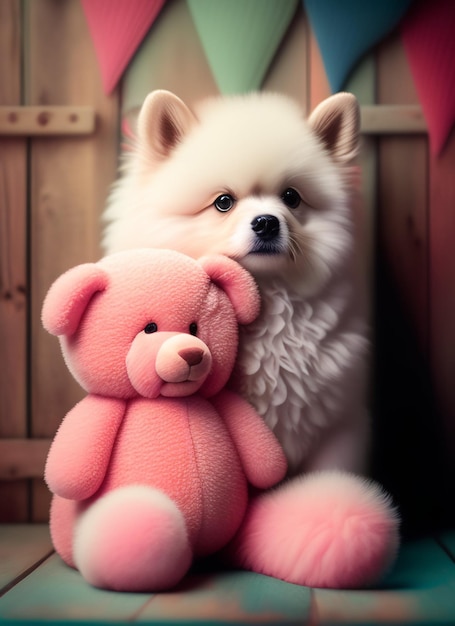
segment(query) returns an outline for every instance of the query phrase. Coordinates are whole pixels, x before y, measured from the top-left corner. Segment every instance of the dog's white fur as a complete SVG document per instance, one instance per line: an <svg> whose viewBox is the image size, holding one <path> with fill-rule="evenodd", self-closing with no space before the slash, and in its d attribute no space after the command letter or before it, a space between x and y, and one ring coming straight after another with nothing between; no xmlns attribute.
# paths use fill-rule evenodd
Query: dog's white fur
<svg viewBox="0 0 455 626"><path fill-rule="evenodd" d="M174 248L195 257L219 252L237 260L255 275L264 300L260 319L243 330L239 360L243 390L284 445L292 472L336 468L363 473L368 450L369 426L364 406L367 339L364 320L359 308L356 275L357 238L351 205L350 167L358 149L359 108L353 95L339 93L321 103L306 121L297 104L278 94L256 94L208 100L192 111L172 93L157 90L148 96L138 118L137 143L124 165L123 174L112 193L105 214L104 250L108 253L134 247ZM300 193L301 200L296 207L288 207L280 196L290 187ZM231 210L219 212L214 201L222 195L233 197ZM260 233L267 219L276 229Z"/></svg>

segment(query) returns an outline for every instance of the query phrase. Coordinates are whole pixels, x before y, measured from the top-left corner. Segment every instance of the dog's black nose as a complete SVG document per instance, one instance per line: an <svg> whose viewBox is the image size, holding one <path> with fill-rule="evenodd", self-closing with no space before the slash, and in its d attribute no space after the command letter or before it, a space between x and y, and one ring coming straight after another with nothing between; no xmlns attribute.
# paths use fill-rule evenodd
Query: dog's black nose
<svg viewBox="0 0 455 626"><path fill-rule="evenodd" d="M262 215L254 218L251 223L252 229L260 239L265 240L269 240L274 238L278 236L280 228L280 224L278 218L272 215Z"/></svg>

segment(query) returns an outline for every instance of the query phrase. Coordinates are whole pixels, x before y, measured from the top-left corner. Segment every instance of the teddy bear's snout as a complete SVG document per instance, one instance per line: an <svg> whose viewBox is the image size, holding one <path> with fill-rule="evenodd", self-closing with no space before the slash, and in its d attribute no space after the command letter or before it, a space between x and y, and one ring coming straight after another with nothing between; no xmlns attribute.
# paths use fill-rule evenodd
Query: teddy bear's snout
<svg viewBox="0 0 455 626"><path fill-rule="evenodd" d="M211 354L207 346L201 340L196 337L185 334L180 334L172 337L163 343L157 355L156 364L156 371L163 381L171 383L178 383L190 381L202 383L206 378L211 368L212 360Z"/></svg>
<svg viewBox="0 0 455 626"><path fill-rule="evenodd" d="M179 350L178 355L191 367L197 365L202 361L204 356L204 352L202 349L194 348L186 348Z"/></svg>
<svg viewBox="0 0 455 626"><path fill-rule="evenodd" d="M148 334L140 332L133 341L126 360L127 371L131 384L137 392L145 397L152 398L161 395L176 396L189 395L196 392L206 380L212 369L212 355L207 345L199 338L186 333L164 332L159 332Z"/></svg>

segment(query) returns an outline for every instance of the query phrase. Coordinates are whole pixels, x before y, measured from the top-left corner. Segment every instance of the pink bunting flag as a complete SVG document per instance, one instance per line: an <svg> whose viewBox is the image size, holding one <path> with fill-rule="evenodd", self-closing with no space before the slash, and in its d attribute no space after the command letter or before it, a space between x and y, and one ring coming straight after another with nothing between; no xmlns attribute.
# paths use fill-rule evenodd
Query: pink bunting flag
<svg viewBox="0 0 455 626"><path fill-rule="evenodd" d="M455 2L451 0L420 0L409 12L402 25L402 38L429 133L432 154L440 154L447 140L455 121Z"/></svg>
<svg viewBox="0 0 455 626"><path fill-rule="evenodd" d="M137 49L163 7L166 0L81 0L95 49L101 73L104 91L108 94L112 92Z"/></svg>

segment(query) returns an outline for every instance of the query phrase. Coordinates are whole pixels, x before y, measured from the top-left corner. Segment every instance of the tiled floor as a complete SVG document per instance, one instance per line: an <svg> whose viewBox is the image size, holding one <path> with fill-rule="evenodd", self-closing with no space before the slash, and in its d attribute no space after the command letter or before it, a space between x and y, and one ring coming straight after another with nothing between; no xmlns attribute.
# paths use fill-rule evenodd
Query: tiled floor
<svg viewBox="0 0 455 626"><path fill-rule="evenodd" d="M433 539L426 539L405 544L395 567L380 589L364 591L335 591L310 589L289 584L267 577L245 572L200 573L189 576L180 587L167 594L126 594L103 591L90 587L77 572L67 568L53 552L46 525L0 525L0 625L43 624L129 624L134 623L176 625L247 624L328 626L337 624L356 625L398 624L455 626L455 532Z"/></svg>

